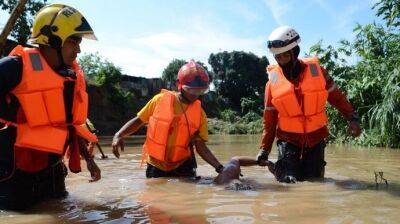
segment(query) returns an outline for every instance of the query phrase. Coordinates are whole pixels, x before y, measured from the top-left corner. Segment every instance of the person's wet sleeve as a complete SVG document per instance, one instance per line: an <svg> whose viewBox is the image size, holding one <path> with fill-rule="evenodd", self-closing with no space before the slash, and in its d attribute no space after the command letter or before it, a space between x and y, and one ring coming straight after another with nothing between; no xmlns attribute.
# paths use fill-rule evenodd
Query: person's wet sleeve
<svg viewBox="0 0 400 224"><path fill-rule="evenodd" d="M322 69L326 80L326 88L328 92L328 102L338 110L346 120L350 121L356 115L353 107L349 101L348 100L346 96L339 88L332 78L325 69Z"/></svg>
<svg viewBox="0 0 400 224"><path fill-rule="evenodd" d="M276 132L276 128L278 121L278 114L275 108L272 103L271 98L270 86L269 82L267 82L265 92L265 106L263 116L263 132L262 136L260 149L262 149L268 152L268 154L270 153L275 137Z"/></svg>

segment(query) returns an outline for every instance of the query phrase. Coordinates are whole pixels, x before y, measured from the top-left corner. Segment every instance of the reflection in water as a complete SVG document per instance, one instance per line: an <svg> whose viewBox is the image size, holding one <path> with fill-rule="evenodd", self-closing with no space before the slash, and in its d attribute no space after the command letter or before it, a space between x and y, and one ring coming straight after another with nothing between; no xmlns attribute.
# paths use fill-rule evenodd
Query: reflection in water
<svg viewBox="0 0 400 224"><path fill-rule="evenodd" d="M400 203L400 152L395 150L349 148L328 146L326 153L326 177L323 181L305 182L292 185L278 183L266 168L258 167L243 167L241 185L235 182L225 186L214 185L211 180L215 175L215 170L198 158L199 164L198 174L203 177L197 181L182 179L145 179L144 168L139 168L141 156L140 138L132 138L127 143L132 146L126 148L120 159L116 159L111 155L110 138L101 143L109 158L105 160L96 160L102 169L103 179L96 183L88 183L89 175L87 171L78 175L70 174L67 181L69 196L61 201L52 201L41 204L29 211L22 213L0 211L0 223L171 223L264 223L268 222L281 223L397 223L400 217L398 213ZM212 136L209 146L221 161L226 162L235 155L255 156L258 151L259 136ZM374 174L376 170L383 171L389 187L376 187ZM271 158L277 158L274 149Z"/></svg>

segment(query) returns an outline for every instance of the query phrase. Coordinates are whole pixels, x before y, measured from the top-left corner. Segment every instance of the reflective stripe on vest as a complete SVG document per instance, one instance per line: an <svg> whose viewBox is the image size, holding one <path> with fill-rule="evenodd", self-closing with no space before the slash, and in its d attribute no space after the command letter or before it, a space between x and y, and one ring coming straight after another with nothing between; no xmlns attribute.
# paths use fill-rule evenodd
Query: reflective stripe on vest
<svg viewBox="0 0 400 224"><path fill-rule="evenodd" d="M189 104L185 112L189 123L190 135L188 132L187 122L184 114L176 115L174 113L174 102L176 101L176 97L174 93L166 90L162 90L163 94L159 100L152 115L149 120L146 139L144 146L144 152L148 154L152 157L160 161L169 162L179 162L188 159L191 155L189 145L190 137L194 135L200 128L201 114L201 103L198 99L193 103ZM171 132L170 128L174 128L174 127L178 129L175 143L171 150L167 152L167 144L168 138Z"/></svg>
<svg viewBox="0 0 400 224"><path fill-rule="evenodd" d="M278 117L278 125L280 129L287 132L300 133L309 133L323 127L327 124L327 117L325 113L325 106L328 96L328 92L326 89L326 82L318 62L318 58L308 58L303 60L303 61L307 66L302 74L303 78L300 83L297 89L301 91L301 97L299 100L295 93L295 86L289 81L285 77L281 69L278 65L272 65L268 67L269 76L272 100L272 103L279 113Z"/></svg>
<svg viewBox="0 0 400 224"><path fill-rule="evenodd" d="M17 97L26 118L26 123L17 122L17 136L15 146L30 148L37 150L62 154L68 133L65 112L64 95L63 91L65 78L59 75L50 67L42 56L37 48L24 48L18 45L9 55L19 55L22 59L23 65L22 80L11 92ZM77 73L77 78L75 86L73 108L72 107L73 119L72 124L76 127L84 123L87 117L88 107L88 97L83 73L75 61L72 68ZM81 136L91 141L97 141L97 137L79 129L81 133L77 132Z"/></svg>

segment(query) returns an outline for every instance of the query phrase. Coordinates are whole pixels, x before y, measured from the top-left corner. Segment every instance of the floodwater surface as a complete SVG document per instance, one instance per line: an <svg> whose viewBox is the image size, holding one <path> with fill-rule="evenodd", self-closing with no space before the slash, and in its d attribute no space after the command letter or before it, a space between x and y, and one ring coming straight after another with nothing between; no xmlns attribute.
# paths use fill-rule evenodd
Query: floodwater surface
<svg viewBox="0 0 400 224"><path fill-rule="evenodd" d="M192 180L163 178L155 179L145 179L145 165L140 168L141 154L141 142L144 138L137 137L129 139L120 159L116 159L111 153L110 138L103 138L102 145L109 158L104 160L96 160L102 171L102 178L99 182L89 183L89 173L86 171L79 174L69 174L67 181L68 197L62 200L55 200L44 202L25 212L10 212L0 210L0 223L12 224L17 223L186 223L335 223L399 223L400 217L400 150L373 148L363 148L343 146L326 146L326 165L325 180L314 182L303 182L295 184L283 184L276 181L271 173L262 167L242 167L242 180L250 189L237 191L227 186L213 185L210 180L217 173L197 155L198 167L198 174L204 178L196 183ZM251 156L255 157L258 152L259 136L211 136L208 146L222 163L226 163L235 155ZM375 180L375 172L381 172L389 185L379 176ZM274 148L270 158L276 161L276 149Z"/></svg>

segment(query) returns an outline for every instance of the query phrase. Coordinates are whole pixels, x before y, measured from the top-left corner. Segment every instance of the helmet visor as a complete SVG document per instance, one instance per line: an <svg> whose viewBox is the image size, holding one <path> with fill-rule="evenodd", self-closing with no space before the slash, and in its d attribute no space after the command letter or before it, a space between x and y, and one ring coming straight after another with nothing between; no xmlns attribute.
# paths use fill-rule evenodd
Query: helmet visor
<svg viewBox="0 0 400 224"><path fill-rule="evenodd" d="M184 91L192 95L194 95L199 96L204 94L208 92L209 89L207 88L195 88L185 85L182 87Z"/></svg>
<svg viewBox="0 0 400 224"><path fill-rule="evenodd" d="M82 38L85 38L93 40L98 40L94 33L86 33L88 34L84 34L83 33Z"/></svg>
<svg viewBox="0 0 400 224"><path fill-rule="evenodd" d="M281 40L276 40L268 41L267 44L268 48L281 48L286 46L298 40L299 40L300 36L296 36L296 37L290 40L283 41Z"/></svg>
<svg viewBox="0 0 400 224"><path fill-rule="evenodd" d="M74 34L74 36L78 36L84 38L94 40L98 40L93 31L88 31L90 32L79 32Z"/></svg>

